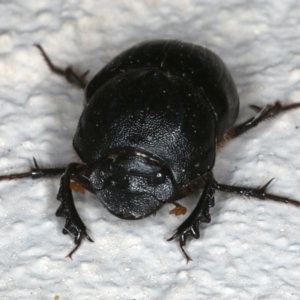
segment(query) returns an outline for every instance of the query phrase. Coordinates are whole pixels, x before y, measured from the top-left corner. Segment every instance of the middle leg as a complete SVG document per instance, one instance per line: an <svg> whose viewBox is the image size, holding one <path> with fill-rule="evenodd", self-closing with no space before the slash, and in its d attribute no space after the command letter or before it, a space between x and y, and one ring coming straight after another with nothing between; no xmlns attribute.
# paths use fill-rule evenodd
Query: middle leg
<svg viewBox="0 0 300 300"><path fill-rule="evenodd" d="M268 193L267 194L267 189L273 179L271 179L271 180L261 187L247 187L230 185L220 184L215 181L214 184L214 188L221 191L230 193L234 193L242 196L251 197L261 200L269 200L273 201L292 205L298 207L300 207L300 202L289 198L272 194Z"/></svg>

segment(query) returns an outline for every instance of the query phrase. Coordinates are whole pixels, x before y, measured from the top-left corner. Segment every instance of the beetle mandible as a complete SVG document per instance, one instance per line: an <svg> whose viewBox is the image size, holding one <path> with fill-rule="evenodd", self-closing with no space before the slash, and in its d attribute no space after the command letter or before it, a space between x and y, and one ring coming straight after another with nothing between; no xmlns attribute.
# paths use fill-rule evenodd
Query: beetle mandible
<svg viewBox="0 0 300 300"><path fill-rule="evenodd" d="M86 79L87 72L81 75L76 74L71 67L65 69L55 66L40 45L35 45L40 51L52 71L63 76L71 83L85 90L85 104L72 145L83 163L71 163L64 168L48 168L40 167L34 158L34 167L28 172L0 176L0 181L26 177L38 178L62 175L57 198L61 203L56 213L57 217L64 217L66 221L63 234L73 234L76 247L68 254L70 258L85 238L92 241L87 232L86 227L76 211L71 190L74 184L95 194L109 212L120 218L131 220L144 218L155 213L166 203L172 203L176 206L172 212L176 214L184 213L186 209L176 201L195 192L199 188L203 188L198 203L190 215L177 229L175 233L169 240L178 238L180 247L187 260L191 260L184 248L188 237L199 238L199 224L203 222L210 223L209 208L214 205L214 194L216 190L248 196L263 200L267 199L299 206L298 201L267 193L267 188L271 181L258 188L220 184L215 180L212 172L218 144L236 137L256 126L261 122L284 111L300 107L300 102L284 106L278 101L264 108L252 105L257 115L239 125L233 126L239 112L239 99L236 87L230 73L222 60L210 50L197 45L171 40L155 40L141 43L121 53L109 63L87 84Z"/></svg>

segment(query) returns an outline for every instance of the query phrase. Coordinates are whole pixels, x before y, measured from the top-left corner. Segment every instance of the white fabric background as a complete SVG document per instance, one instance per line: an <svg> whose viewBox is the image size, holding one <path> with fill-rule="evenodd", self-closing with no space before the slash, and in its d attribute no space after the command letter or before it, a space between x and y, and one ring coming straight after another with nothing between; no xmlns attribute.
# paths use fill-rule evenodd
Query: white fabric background
<svg viewBox="0 0 300 300"><path fill-rule="evenodd" d="M239 123L254 114L248 104L264 105L280 98L285 103L300 101L300 4L299 0L253 1L232 0L228 1L156 0L141 1L101 0L34 0L1 1L0 8L0 174L26 171L35 156L41 165L64 165L77 159L71 142L82 110L83 92L71 86L63 79L51 73L33 43L41 43L54 61L61 66L72 64L76 70L90 70L89 79L119 52L136 43L147 39L172 38L207 46L221 56L231 71L237 85L241 101ZM177 243L165 241L185 218L168 215L172 205L167 205L153 217L134 222L121 220L108 213L97 199L88 193L84 196L76 195L76 204L84 221L90 230L94 243L85 242L71 260L64 257L73 247L72 238L60 234L65 220L54 216L59 204L55 199L60 180L24 180L0 183L0 299L53 299L56 294L62 299L300 299L300 209L275 203L241 199L234 195L216 193L216 206L211 211L212 223L201 225L201 239L189 242L186 249L194 260L187 265ZM300 166L299 109L269 121L227 145L218 156L214 170L217 181L230 184L260 185L275 177L269 191L299 199ZM184 201L191 212L195 200Z"/></svg>

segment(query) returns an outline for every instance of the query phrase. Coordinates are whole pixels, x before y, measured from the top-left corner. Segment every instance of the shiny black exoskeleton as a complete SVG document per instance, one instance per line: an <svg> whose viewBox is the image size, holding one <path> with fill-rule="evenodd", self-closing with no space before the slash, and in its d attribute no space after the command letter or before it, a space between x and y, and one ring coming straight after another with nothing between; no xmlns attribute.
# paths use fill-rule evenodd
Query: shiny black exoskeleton
<svg viewBox="0 0 300 300"><path fill-rule="evenodd" d="M184 213L184 208L175 201L189 195L199 188L204 189L194 210L169 240L179 237L180 246L187 259L190 259L183 249L188 236L199 238L199 222L210 222L209 207L214 206L214 191L219 190L237 193L262 199L267 199L299 205L296 201L266 193L267 184L260 188L242 187L219 184L215 181L212 171L215 160L217 144L233 138L254 127L261 121L282 111L300 107L299 103L283 106L278 102L262 110L256 106L251 107L260 113L239 126L231 127L237 118L239 107L239 99L236 87L230 73L221 59L208 49L192 44L175 41L158 40L141 43L120 54L108 64L86 85L85 77L87 73L79 77L71 68L61 69L53 64L40 45L36 45L40 50L51 70L66 77L69 81L85 89L86 101L73 142L74 147L83 163L70 163L67 168L40 168L35 161L35 167L27 173L2 176L0 179L10 179L24 177L38 178L63 173L60 189L57 198L61 203L56 216L66 217L66 225L62 232L74 234L76 246L69 256L77 249L84 237L92 241L86 232L86 228L75 208L71 189L72 183L95 194L108 210L117 217L130 220L143 218L153 214L166 203L173 203L176 207L175 214Z"/></svg>
<svg viewBox="0 0 300 300"><path fill-rule="evenodd" d="M120 54L93 78L86 88L86 105L80 120L73 142L75 150L91 172L90 179L91 186L109 211L119 217L127 219L136 219L145 217L156 212L162 205L177 197L178 192L196 179L208 173L214 165L217 136L223 134L236 121L239 105L237 90L229 72L220 58L206 48L176 41L152 41L140 44Z"/></svg>

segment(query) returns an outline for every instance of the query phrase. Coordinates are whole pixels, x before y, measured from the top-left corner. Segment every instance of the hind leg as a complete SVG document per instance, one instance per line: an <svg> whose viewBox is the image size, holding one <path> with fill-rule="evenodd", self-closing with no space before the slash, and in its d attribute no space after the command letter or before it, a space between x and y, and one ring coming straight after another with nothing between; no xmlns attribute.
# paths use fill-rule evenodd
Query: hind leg
<svg viewBox="0 0 300 300"><path fill-rule="evenodd" d="M240 124L233 127L225 134L231 138L233 138L237 137L251 129L255 127L262 122L267 119L272 118L278 115L283 112L298 108L300 107L300 103L295 103L287 105L282 105L280 101L277 101L273 104L267 105L267 106L263 108L253 105L249 106L253 109L258 113L257 115Z"/></svg>
<svg viewBox="0 0 300 300"><path fill-rule="evenodd" d="M44 50L41 45L37 44L34 44L40 51L51 71L58 75L62 76L66 78L68 82L75 85L80 88L84 89L87 83L86 80L86 75L87 75L89 71L87 71L84 73L80 75L75 73L72 68L71 66L64 68L58 67L57 65L53 64L49 57Z"/></svg>

